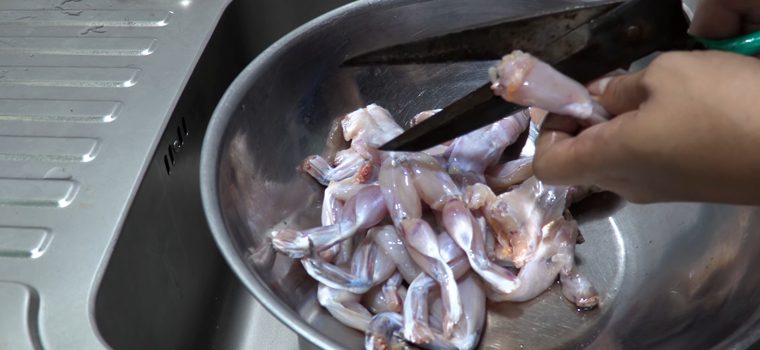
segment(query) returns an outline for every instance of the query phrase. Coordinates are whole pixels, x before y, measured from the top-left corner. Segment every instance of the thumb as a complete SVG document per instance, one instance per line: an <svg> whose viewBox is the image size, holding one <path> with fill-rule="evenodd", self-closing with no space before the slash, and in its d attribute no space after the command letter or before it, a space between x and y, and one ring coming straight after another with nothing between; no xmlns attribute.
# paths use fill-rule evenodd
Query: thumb
<svg viewBox="0 0 760 350"><path fill-rule="evenodd" d="M702 0L696 10L689 30L689 34L701 37L711 38L715 39L731 37L741 34L742 28L742 20L743 14L740 8L745 6L746 1L705 0Z"/></svg>
<svg viewBox="0 0 760 350"><path fill-rule="evenodd" d="M648 92L642 82L643 76L645 71L640 71L635 73L603 78L591 83L588 87L589 91L607 111L613 115L617 115L637 109L648 96Z"/></svg>

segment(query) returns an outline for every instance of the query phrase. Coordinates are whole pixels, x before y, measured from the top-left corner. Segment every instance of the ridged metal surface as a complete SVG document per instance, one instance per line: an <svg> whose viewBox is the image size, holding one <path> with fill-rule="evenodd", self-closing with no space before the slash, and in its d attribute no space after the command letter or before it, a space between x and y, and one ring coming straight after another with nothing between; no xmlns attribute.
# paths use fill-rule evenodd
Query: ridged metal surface
<svg viewBox="0 0 760 350"><path fill-rule="evenodd" d="M4 99L0 101L0 121L50 122L91 123L105 123L113 121L116 119L121 103L109 101L99 101L36 99Z"/></svg>
<svg viewBox="0 0 760 350"><path fill-rule="evenodd" d="M92 314L94 292L133 195L176 101L227 1L158 0L154 1L84 0L41 1L12 0L0 2L0 311L0 349L47 348L84 349L107 347L93 325Z"/></svg>
<svg viewBox="0 0 760 350"><path fill-rule="evenodd" d="M0 257L7 257L32 258L38 258L44 254L47 245L52 237L49 230L44 228L24 227L0 227L0 242L2 242L0 249Z"/></svg>
<svg viewBox="0 0 760 350"><path fill-rule="evenodd" d="M0 307L3 311L4 317L0 318L0 348L5 349L18 349L37 348L41 347L41 339L37 322L40 303L39 296L35 290L31 287L20 283L4 282L0 282Z"/></svg>

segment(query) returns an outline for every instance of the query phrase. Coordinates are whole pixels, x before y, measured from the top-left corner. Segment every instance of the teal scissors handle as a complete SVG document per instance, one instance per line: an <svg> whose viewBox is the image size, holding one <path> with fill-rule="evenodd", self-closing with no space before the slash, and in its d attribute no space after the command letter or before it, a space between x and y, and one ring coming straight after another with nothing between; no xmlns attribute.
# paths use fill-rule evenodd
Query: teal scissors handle
<svg viewBox="0 0 760 350"><path fill-rule="evenodd" d="M754 56L760 54L760 31L759 31L739 37L726 39L721 39L717 40L701 38L694 38L708 49L735 53L743 55Z"/></svg>

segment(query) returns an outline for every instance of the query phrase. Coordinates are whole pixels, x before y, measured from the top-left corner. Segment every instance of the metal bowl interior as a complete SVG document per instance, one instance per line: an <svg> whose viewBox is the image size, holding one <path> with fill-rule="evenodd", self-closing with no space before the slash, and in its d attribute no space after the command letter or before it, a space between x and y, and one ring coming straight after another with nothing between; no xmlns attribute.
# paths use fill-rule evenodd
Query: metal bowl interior
<svg viewBox="0 0 760 350"><path fill-rule="evenodd" d="M228 90L214 113L202 151L201 182L204 205L214 237L230 265L249 289L272 313L310 342L322 348L361 348L363 335L339 324L316 302L316 285L305 273L300 264L271 250L268 232L276 223L305 228L318 224L321 188L295 170L305 156L328 152L326 140L336 117L373 102L388 108L403 126L418 111L441 107L482 83L492 62L368 68L338 68L346 56L394 43L508 17L517 17L567 5L573 1L515 0L441 1L390 0L353 3L310 22L273 45L246 68ZM760 302L760 274L751 272L760 262L760 212L757 208L685 203L633 205L602 194L575 207L586 242L576 249L580 269L589 276L603 296L600 308L582 313L563 300L555 287L527 304L491 304L480 348L720 348L728 346L745 347L757 338L758 306Z"/></svg>

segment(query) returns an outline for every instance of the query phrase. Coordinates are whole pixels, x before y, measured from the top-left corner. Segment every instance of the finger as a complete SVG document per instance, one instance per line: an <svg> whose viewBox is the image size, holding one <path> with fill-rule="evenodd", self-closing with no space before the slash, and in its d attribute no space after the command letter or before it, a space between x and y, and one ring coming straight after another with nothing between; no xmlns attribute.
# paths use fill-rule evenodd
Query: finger
<svg viewBox="0 0 760 350"><path fill-rule="evenodd" d="M583 171L578 160L586 156L578 150L578 144L577 139L566 133L559 131L548 130L542 131L537 140L537 148L533 163L533 168L535 176L540 180L553 185L576 185L585 184Z"/></svg>
<svg viewBox="0 0 760 350"><path fill-rule="evenodd" d="M536 153L534 157L533 169L537 178L548 183L558 185L573 185L590 184L584 170L587 164L587 160L592 156L590 138L573 137L577 128L577 123L572 128L567 119L558 117L547 119L548 126L543 126L536 143Z"/></svg>
<svg viewBox="0 0 760 350"><path fill-rule="evenodd" d="M539 136L536 142L537 149L541 150L550 149L554 151L553 144L564 140L576 135L581 128L577 119L569 116L554 114L548 114L540 125L540 131Z"/></svg>
<svg viewBox="0 0 760 350"><path fill-rule="evenodd" d="M615 159L620 158L622 153L620 145L622 138L621 132L628 129L626 123L630 123L637 112L630 112L608 122L598 124L584 130L574 137L569 133L559 130L544 128L536 141L537 147L533 165L534 172L537 178L550 184L563 185L589 185L596 184L603 177L607 167L612 164L616 164Z"/></svg>
<svg viewBox="0 0 760 350"><path fill-rule="evenodd" d="M578 119L570 116L554 114L548 114L545 118L541 125L541 132L558 131L570 135L576 135L581 128Z"/></svg>
<svg viewBox="0 0 760 350"><path fill-rule="evenodd" d="M647 89L642 83L642 79L645 71L640 71L635 73L603 78L591 83L588 88L591 93L605 109L609 114L616 115L637 109L644 101L648 95Z"/></svg>
<svg viewBox="0 0 760 350"><path fill-rule="evenodd" d="M716 39L731 37L741 34L742 28L742 14L737 6L738 1L714 0L703 0L696 10L689 30L689 34L700 37Z"/></svg>

